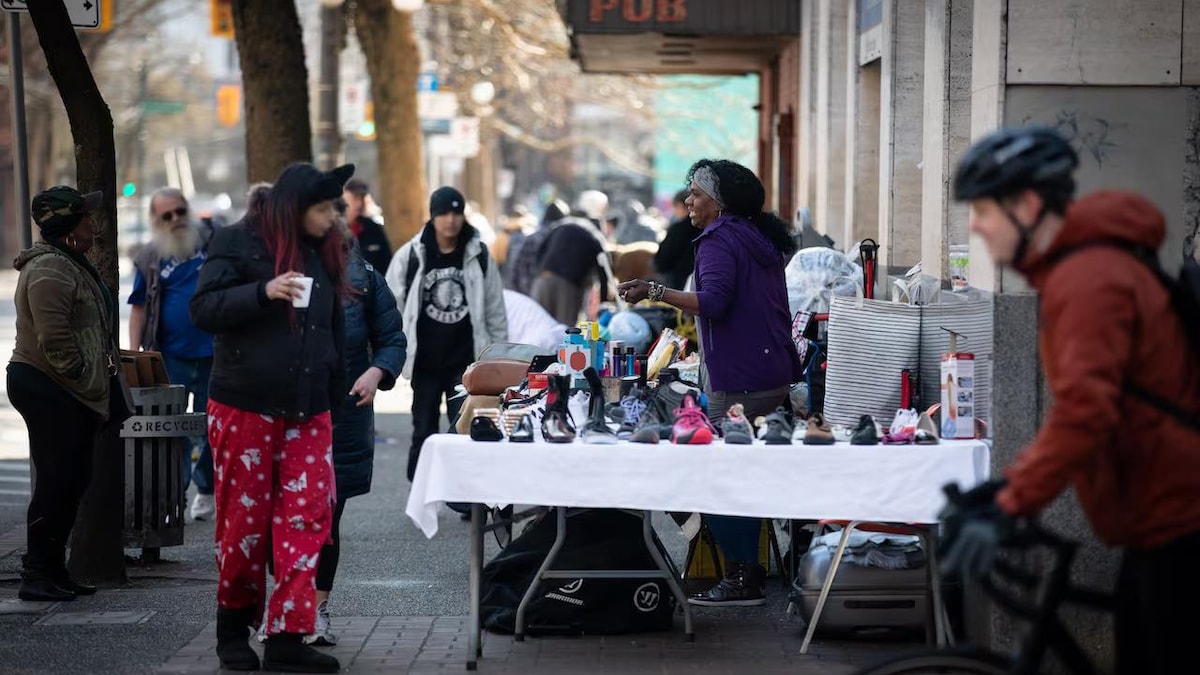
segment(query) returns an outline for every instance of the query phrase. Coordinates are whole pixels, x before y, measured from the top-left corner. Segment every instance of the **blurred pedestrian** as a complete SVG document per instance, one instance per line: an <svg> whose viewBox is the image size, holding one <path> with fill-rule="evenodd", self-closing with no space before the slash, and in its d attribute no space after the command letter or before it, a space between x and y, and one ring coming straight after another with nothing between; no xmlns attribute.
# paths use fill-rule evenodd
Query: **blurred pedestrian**
<svg viewBox="0 0 1200 675"><path fill-rule="evenodd" d="M673 210L673 218L654 258L655 269L662 278L662 282L669 288L684 289L687 285L688 278L692 275L695 264L695 240L699 233L693 226L685 201L689 195L688 190L681 190L675 194L672 202Z"/></svg>
<svg viewBox="0 0 1200 675"><path fill-rule="evenodd" d="M449 422L456 420L461 400L453 398L466 368L490 343L507 340L508 332L500 273L474 227L465 221L465 197L453 187L445 186L434 191L430 199L430 219L416 236L398 250L386 274L387 282L402 309L403 324L412 358L405 363L403 373L413 384L413 434L406 475L412 481L425 438L438 431L440 408L445 398Z"/></svg>
<svg viewBox="0 0 1200 675"><path fill-rule="evenodd" d="M597 283L601 302L611 297L610 292L614 279L603 235L591 220L572 216L560 221L550 233L540 248L538 259L539 274L532 287L530 295L536 300L557 320L569 326L574 326L579 321L585 300Z"/></svg>
<svg viewBox="0 0 1200 675"><path fill-rule="evenodd" d="M373 204L368 184L361 179L353 178L346 183L343 195L347 208L346 217L350 230L357 241L363 258L382 274L386 271L391 259L393 251L384 227L376 220L369 215L369 207Z"/></svg>
<svg viewBox="0 0 1200 675"><path fill-rule="evenodd" d="M7 395L26 423L35 478L27 514L27 553L23 556L19 599L33 601L66 601L95 592L97 588L71 581L66 568L66 546L76 519L79 504L92 476L92 450L99 427L110 417L110 388L120 360L112 338L117 317L115 299L85 256L99 234L92 214L100 205L102 192L82 194L72 187L56 186L34 196L30 209L42 239L19 254L14 264L19 273L16 291L16 340L7 375Z"/></svg>
<svg viewBox="0 0 1200 675"><path fill-rule="evenodd" d="M249 645L247 627L256 622L265 599L268 545L274 560L275 586L267 611L267 636L263 668L293 672L338 672L340 662L303 644L315 625L315 575L322 549L330 540L334 494L331 411L346 396L343 299L348 291L342 236L333 231L338 218L334 206L354 168L350 164L325 173L307 163L289 164L266 194L256 191L244 220L216 232L190 308L195 325L216 335L209 405L209 435L213 450L218 518L216 532L218 572L217 652L223 667L235 670L258 669L258 658Z"/></svg>
<svg viewBox="0 0 1200 675"><path fill-rule="evenodd" d="M569 215L569 206L559 199L547 205L537 231L527 236L517 249L509 252L507 266L504 271L506 287L521 294L531 295L533 284L539 273L538 261L541 248L551 231L561 220Z"/></svg>
<svg viewBox="0 0 1200 675"><path fill-rule="evenodd" d="M364 260L352 233L342 222L338 225L346 244L348 293L343 302L345 317L346 381L353 383L334 414L333 447L337 500L333 512L331 531L332 541L323 547L317 566L316 581L317 613L313 633L306 638L307 643L319 646L337 645L337 637L330 629L329 599L340 557L340 522L347 502L350 498L368 493L371 487L375 444L374 401L377 391L393 388L406 360L406 342L396 302L381 273Z"/></svg>
<svg viewBox="0 0 1200 675"><path fill-rule="evenodd" d="M193 411L206 411L213 352L213 336L196 328L189 314L189 302L195 291L200 269L206 258L205 251L213 231L212 226L202 226L193 219L187 199L179 188L165 187L154 192L150 199L150 219L152 238L134 257L135 273L133 288L130 296L129 343L131 348L161 352L171 383L185 386ZM212 519L215 511L212 455L205 437L190 438L184 461L184 489L194 478L197 490L189 512L194 520ZM193 472L192 456L199 452Z"/></svg>
<svg viewBox="0 0 1200 675"><path fill-rule="evenodd" d="M533 227L534 222L527 209L522 205L517 205L502 218L500 230L490 250L504 277L509 266L509 260L514 258Z"/></svg>

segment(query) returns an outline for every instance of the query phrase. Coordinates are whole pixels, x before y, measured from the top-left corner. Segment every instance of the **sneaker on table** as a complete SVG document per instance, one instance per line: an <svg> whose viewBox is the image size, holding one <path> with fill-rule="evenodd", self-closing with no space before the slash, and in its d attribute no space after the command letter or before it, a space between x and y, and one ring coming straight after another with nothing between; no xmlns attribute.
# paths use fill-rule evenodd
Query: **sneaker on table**
<svg viewBox="0 0 1200 675"><path fill-rule="evenodd" d="M725 443L743 445L753 443L754 437L753 429L744 414L744 406L740 403L736 403L729 408L722 423L722 428Z"/></svg>
<svg viewBox="0 0 1200 675"><path fill-rule="evenodd" d="M681 406L674 411L675 420L672 429L671 442L677 444L710 444L715 436L715 430L703 409L697 403L694 395L690 392L684 395Z"/></svg>

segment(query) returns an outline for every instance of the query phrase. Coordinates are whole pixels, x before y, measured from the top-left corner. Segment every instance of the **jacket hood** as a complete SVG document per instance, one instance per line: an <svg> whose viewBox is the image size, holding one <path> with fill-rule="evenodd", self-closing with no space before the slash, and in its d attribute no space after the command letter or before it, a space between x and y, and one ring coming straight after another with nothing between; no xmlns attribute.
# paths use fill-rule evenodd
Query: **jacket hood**
<svg viewBox="0 0 1200 675"><path fill-rule="evenodd" d="M766 267L779 264L782 256L778 250L764 234L755 225L745 218L734 215L724 215L717 218L696 237L695 242L710 236L720 237L740 242L750 254L753 260L761 267Z"/></svg>
<svg viewBox="0 0 1200 675"><path fill-rule="evenodd" d="M1158 249L1165 239L1166 225L1162 212L1147 199L1133 192L1113 190L1097 192L1086 196L1073 203L1068 209L1062 229L1047 251L1031 255L1027 263L1021 266L1024 272L1035 273L1056 257L1056 253L1079 245L1097 241L1119 241L1154 251Z"/></svg>
<svg viewBox="0 0 1200 675"><path fill-rule="evenodd" d="M479 231L468 222L465 222L457 241L457 247L462 250L465 256L469 257L478 253L481 240ZM414 243L422 246L422 250L436 245L436 235L432 220L428 220L420 232L413 237Z"/></svg>
<svg viewBox="0 0 1200 675"><path fill-rule="evenodd" d="M52 254L66 256L52 245L43 241L35 242L31 248L21 251L15 259L13 265L16 270L21 270L26 266L34 259L43 255Z"/></svg>

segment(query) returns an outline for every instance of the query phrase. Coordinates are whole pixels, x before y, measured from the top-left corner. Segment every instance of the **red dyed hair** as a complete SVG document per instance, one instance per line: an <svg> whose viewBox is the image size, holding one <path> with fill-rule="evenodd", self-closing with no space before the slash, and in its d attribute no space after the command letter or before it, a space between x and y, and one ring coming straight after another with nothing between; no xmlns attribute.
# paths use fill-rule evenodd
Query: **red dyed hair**
<svg viewBox="0 0 1200 675"><path fill-rule="evenodd" d="M301 209L305 199L301 193L289 193L285 185L277 183L258 204L252 214L253 226L265 243L269 254L275 259L275 274L280 275L289 271L306 273L304 260L300 247L305 211ZM339 300L346 295L346 260L341 238L334 227L323 238L319 250L322 266L332 282Z"/></svg>

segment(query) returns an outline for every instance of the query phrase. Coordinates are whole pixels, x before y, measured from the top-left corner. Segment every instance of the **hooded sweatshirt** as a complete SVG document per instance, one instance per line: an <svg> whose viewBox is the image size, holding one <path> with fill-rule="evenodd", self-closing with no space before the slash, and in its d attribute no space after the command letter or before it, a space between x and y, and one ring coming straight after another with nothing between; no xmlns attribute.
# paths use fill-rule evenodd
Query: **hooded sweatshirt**
<svg viewBox="0 0 1200 675"><path fill-rule="evenodd" d="M783 256L757 227L742 217L727 215L714 220L697 238L695 284L699 305L699 327L711 391L717 392L758 392L786 386L801 378L801 365L790 339L791 318L787 298Z"/></svg>
<svg viewBox="0 0 1200 675"><path fill-rule="evenodd" d="M1164 215L1144 198L1129 192L1105 191L1082 198L1068 209L1061 232L1046 251L1032 252L1019 270L1040 294L1039 348L1053 403L1041 431L1005 472L1009 484L997 495L1000 506L1011 514L1030 514L1040 510L1071 484L1097 535L1109 545L1151 549L1200 529L1200 433L1126 391L1130 381L1190 411L1200 411L1200 362L1163 285L1143 262L1117 247L1093 246L1059 257L1064 250L1100 240L1119 240L1155 251L1164 242Z"/></svg>

